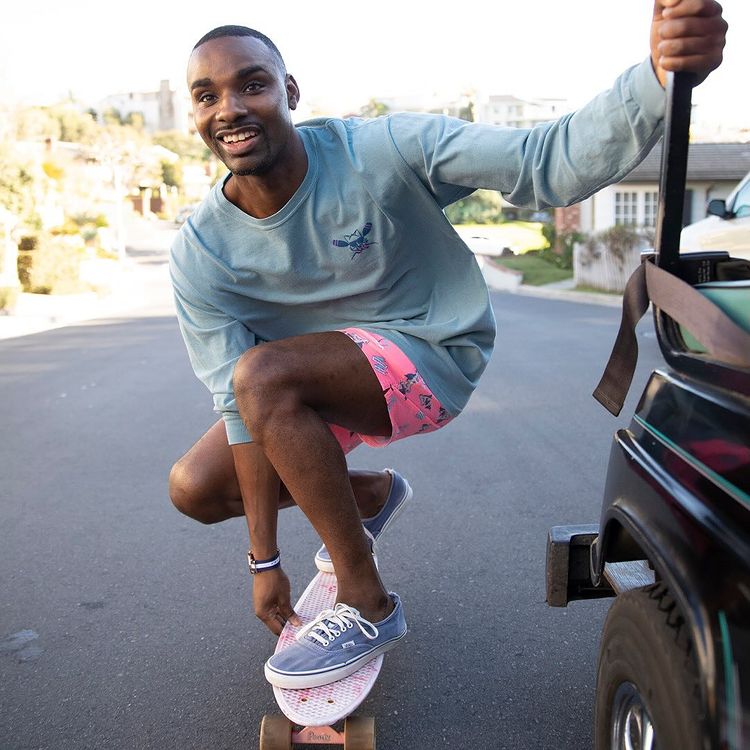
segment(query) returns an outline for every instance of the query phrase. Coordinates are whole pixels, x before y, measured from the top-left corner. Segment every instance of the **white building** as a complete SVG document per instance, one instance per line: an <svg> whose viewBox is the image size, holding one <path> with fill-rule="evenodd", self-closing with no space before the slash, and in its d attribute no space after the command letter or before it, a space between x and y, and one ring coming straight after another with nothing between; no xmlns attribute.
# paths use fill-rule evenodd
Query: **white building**
<svg viewBox="0 0 750 750"><path fill-rule="evenodd" d="M158 92L130 92L111 95L102 100L96 107L98 117L101 119L102 115L109 110L114 109L124 118L132 114L140 114L143 118L145 131L152 132L174 130L186 133L192 130L192 116L190 104L186 94L172 90L168 80L162 80Z"/></svg>
<svg viewBox="0 0 750 750"><path fill-rule="evenodd" d="M646 158L619 183L604 188L579 205L580 215L578 229L586 233L597 233L616 225L626 225L651 228L655 227L661 159L661 144L658 144ZM744 175L750 170L750 143L691 143L689 147L687 170L685 203L683 211L683 226L704 218L707 204L711 199L725 199Z"/></svg>
<svg viewBox="0 0 750 750"><path fill-rule="evenodd" d="M569 111L567 99L543 98L523 99L506 94L478 96L475 106L475 121L510 127L530 128L540 123L557 119L562 115Z"/></svg>

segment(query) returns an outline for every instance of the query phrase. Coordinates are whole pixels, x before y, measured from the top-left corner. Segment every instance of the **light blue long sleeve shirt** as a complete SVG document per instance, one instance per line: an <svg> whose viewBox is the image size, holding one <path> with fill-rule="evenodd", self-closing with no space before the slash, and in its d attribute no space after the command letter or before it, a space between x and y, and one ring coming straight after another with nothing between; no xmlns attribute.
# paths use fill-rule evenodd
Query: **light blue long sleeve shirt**
<svg viewBox="0 0 750 750"><path fill-rule="evenodd" d="M618 181L643 159L660 136L665 97L648 60L620 75L613 87L576 112L530 129L512 129L432 115L398 114L370 120L334 119L298 128L308 159L307 175L287 205L267 219L254 219L227 200L218 183L182 228L173 245L170 266L180 327L194 371L213 394L215 409L224 417L229 444L251 441L237 410L231 381L236 360L255 343L354 326L371 330L393 341L412 360L439 401L453 416L462 410L476 386L492 352L496 327L487 289L475 258L444 217L443 208L479 188L498 190L514 206L538 208L576 204L608 184Z"/></svg>

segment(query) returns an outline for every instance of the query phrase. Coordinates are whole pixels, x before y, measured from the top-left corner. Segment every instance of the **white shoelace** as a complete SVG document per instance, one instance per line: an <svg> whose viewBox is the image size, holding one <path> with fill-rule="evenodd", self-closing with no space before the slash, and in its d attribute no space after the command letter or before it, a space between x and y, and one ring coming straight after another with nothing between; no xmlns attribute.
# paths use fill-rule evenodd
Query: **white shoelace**
<svg viewBox="0 0 750 750"><path fill-rule="evenodd" d="M372 640L378 636L379 631L372 623L361 617L359 611L343 603L338 603L334 609L327 609L320 613L317 618L302 628L297 635L297 641L309 637L323 646L327 646L345 631L352 629L356 625L367 639Z"/></svg>

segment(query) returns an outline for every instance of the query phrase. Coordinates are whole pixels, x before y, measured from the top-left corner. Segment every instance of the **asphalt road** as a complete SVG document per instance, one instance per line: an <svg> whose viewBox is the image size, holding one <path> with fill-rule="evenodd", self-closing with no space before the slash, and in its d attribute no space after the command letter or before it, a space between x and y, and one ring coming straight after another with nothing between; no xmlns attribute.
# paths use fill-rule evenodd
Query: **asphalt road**
<svg viewBox="0 0 750 750"><path fill-rule="evenodd" d="M214 420L207 394L192 374L169 306L129 319L101 321L0 342L0 455L2 527L0 550L0 746L1 750L84 748L256 749L259 721L276 706L261 671L274 639L251 615L246 533L242 520L207 528L180 516L167 499L166 478L171 464ZM607 602L576 603L563 610L548 609L543 599L546 530L554 524L597 521L612 432L628 418L614 419L590 398L617 331L617 309L498 293L493 297L500 328L495 355L479 389L465 413L445 430L377 451L363 446L351 455L351 464L363 468L397 467L411 480L416 498L381 545L381 569L388 585L403 597L410 628L408 639L386 658L379 682L359 712L376 716L380 750L480 749L580 750L591 746L597 644ZM287 571L298 594L311 576L318 541L299 511L283 512L279 532ZM650 369L661 361L649 322L640 326L641 362L624 416L632 410ZM151 259L155 281L164 281L160 257Z"/></svg>

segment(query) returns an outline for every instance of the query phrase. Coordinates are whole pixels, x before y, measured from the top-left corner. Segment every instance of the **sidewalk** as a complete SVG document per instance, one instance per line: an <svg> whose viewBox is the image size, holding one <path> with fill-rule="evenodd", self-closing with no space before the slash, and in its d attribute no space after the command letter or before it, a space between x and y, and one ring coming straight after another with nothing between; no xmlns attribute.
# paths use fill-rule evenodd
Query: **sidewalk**
<svg viewBox="0 0 750 750"><path fill-rule="evenodd" d="M174 314L167 266L169 245L175 232L174 226L163 222L137 220L128 227L129 241L126 258L122 263L106 294L102 295L92 292L82 294L56 295L20 294L12 314L0 314L0 340L9 339L98 319L147 315Z"/></svg>
<svg viewBox="0 0 750 750"><path fill-rule="evenodd" d="M477 260L488 288L494 291L502 291L514 294L542 297L567 301L615 307L622 307L622 295L592 292L583 292L575 290L575 282L573 278L540 286L523 285L522 281L523 275L518 271L512 270L491 262L484 255L476 254Z"/></svg>
<svg viewBox="0 0 750 750"><path fill-rule="evenodd" d="M176 230L170 224L141 221L129 228L128 256L122 266L122 271L110 293L105 296L90 293L78 295L20 295L13 314L0 314L0 340L18 337L79 323L90 320L148 314L174 314L167 268L168 248ZM575 291L573 279L541 286L522 285L515 278L509 287L507 279L511 274L498 277L482 267L489 289L516 294L615 307L621 307L623 298L619 295Z"/></svg>
<svg viewBox="0 0 750 750"><path fill-rule="evenodd" d="M535 296L588 304L594 304L622 308L622 295L603 293L576 291L575 282L572 278L563 281L539 286L520 285L515 292L528 296Z"/></svg>

